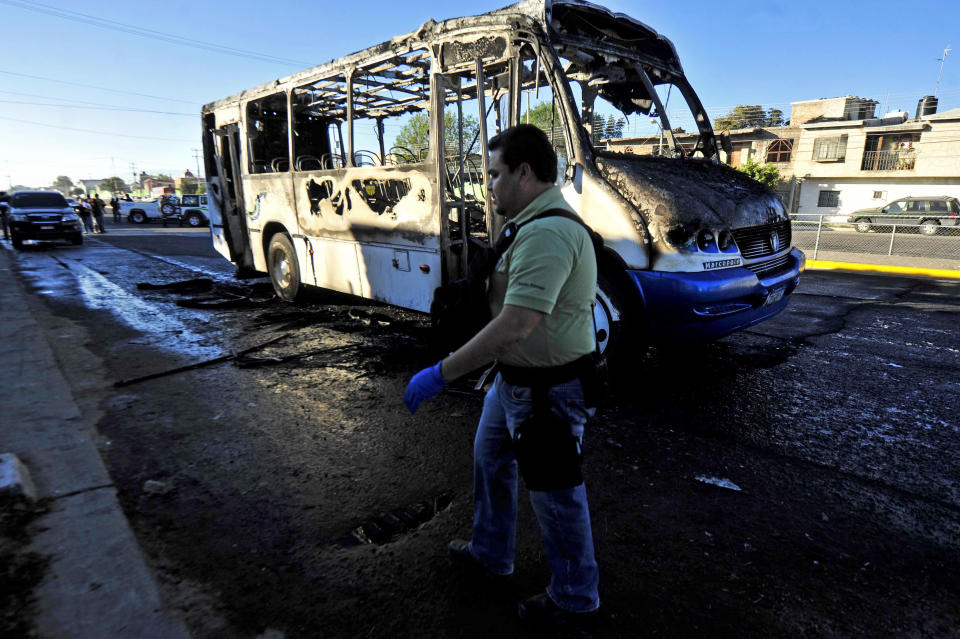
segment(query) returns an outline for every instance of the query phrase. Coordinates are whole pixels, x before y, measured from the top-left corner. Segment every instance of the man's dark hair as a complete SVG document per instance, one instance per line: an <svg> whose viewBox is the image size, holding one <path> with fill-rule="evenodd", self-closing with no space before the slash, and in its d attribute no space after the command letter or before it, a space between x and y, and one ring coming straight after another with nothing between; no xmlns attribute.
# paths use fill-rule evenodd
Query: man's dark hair
<svg viewBox="0 0 960 639"><path fill-rule="evenodd" d="M536 176L541 182L553 183L557 182L557 156L545 132L538 127L528 124L521 124L514 127L508 128L492 138L487 145L490 151L500 150L504 162L512 173L522 163L527 162Z"/></svg>

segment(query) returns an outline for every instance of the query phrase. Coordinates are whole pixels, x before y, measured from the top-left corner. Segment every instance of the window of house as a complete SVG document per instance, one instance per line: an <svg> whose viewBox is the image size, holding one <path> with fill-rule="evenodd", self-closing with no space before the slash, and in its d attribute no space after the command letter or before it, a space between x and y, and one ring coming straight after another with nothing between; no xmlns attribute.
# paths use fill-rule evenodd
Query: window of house
<svg viewBox="0 0 960 639"><path fill-rule="evenodd" d="M885 192L883 191L874 191L873 194L873 199L879 199L877 200L886 199Z"/></svg>
<svg viewBox="0 0 960 639"><path fill-rule="evenodd" d="M839 191L820 190L818 198L818 207L834 208L839 206Z"/></svg>
<svg viewBox="0 0 960 639"><path fill-rule="evenodd" d="M766 162L773 163L783 163L790 162L794 141L791 139L777 139L768 146L766 158Z"/></svg>
<svg viewBox="0 0 960 639"><path fill-rule="evenodd" d="M812 159L819 162L830 161L841 161L845 159L845 154L847 143L847 134L841 136L816 138L814 142L813 154Z"/></svg>

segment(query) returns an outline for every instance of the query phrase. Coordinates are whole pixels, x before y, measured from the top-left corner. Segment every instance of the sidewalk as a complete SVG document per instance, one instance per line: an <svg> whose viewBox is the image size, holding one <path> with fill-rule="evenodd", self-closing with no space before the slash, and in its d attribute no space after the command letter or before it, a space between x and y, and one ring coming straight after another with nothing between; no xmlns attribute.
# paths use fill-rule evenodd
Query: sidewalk
<svg viewBox="0 0 960 639"><path fill-rule="evenodd" d="M172 639L190 637L184 624L174 613L165 610L153 576L117 500L115 489L94 444L95 425L86 423L58 366L41 321L46 309L25 290L8 242L0 241L0 321L5 339L0 340L0 384L5 398L0 429L0 453L15 453L29 470L39 498L50 498L50 511L35 522L31 549L52 558L46 576L36 590L36 629L42 639L101 639L114 637Z"/></svg>

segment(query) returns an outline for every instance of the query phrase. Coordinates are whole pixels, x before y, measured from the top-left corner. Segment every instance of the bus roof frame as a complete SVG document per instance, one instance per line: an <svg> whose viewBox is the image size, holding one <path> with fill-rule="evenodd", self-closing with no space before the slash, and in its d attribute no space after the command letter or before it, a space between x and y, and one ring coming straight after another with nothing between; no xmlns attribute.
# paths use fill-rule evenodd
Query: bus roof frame
<svg viewBox="0 0 960 639"><path fill-rule="evenodd" d="M655 56L640 50L631 49L626 42L622 44L590 41L591 48L639 61L672 76L685 77L672 42L645 24L625 14L613 12L601 6L582 0L524 0L509 6L479 15L453 18L438 22L430 18L416 30L370 47L257 86L204 105L201 109L202 114L216 112L244 101L259 98L269 94L300 87L319 78L347 72L358 67L369 68L389 61L397 56L428 46L430 42L458 32L476 32L506 26L524 28L534 33L550 44L583 45L586 39L576 34L564 33L562 26L553 20L554 11L562 14L570 10L577 10L605 22L600 29L615 25L624 28L620 35L634 35L656 44L658 49L667 55ZM399 85L395 89L403 91Z"/></svg>

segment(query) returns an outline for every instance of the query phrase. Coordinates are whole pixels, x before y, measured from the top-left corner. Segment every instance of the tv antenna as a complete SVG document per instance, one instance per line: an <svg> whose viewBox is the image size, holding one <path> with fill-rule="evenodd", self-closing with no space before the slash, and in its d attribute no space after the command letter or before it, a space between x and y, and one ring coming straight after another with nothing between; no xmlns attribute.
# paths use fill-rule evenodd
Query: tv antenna
<svg viewBox="0 0 960 639"><path fill-rule="evenodd" d="M937 81L935 89L933 96L936 97L939 89L939 85L942 77L942 72L945 60L950 51L952 50L949 45L944 50L942 57L937 59L940 63L940 67Z"/></svg>

